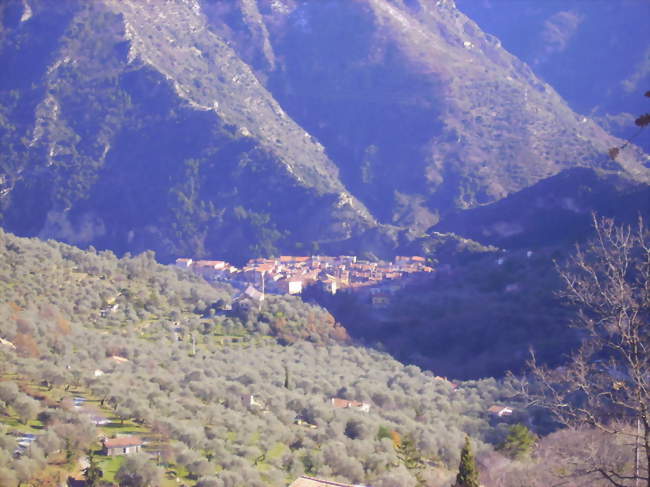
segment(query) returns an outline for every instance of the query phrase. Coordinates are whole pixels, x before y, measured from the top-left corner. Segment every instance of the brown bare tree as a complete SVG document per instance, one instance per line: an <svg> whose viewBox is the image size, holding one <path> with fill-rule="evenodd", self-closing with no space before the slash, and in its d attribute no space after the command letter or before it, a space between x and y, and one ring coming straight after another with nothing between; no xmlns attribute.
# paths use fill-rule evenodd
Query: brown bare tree
<svg viewBox="0 0 650 487"><path fill-rule="evenodd" d="M637 226L616 225L611 219L594 217L595 237L586 245L578 248L568 264L558 268L565 285L563 295L567 301L576 307L577 313L573 325L582 332L582 344L565 366L552 370L531 361L531 367L537 403L547 407L561 423L572 428L592 427L612 437L612 443L627 448L629 461L612 463L589 462L589 468L583 468L582 474L599 476L616 487L650 486L649 466L650 458L650 233L640 218Z"/></svg>

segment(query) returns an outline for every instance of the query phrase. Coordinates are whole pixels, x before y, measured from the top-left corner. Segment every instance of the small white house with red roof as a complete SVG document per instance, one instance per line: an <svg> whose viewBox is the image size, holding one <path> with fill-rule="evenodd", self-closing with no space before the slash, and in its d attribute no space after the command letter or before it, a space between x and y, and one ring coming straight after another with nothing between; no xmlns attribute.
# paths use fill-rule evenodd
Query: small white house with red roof
<svg viewBox="0 0 650 487"><path fill-rule="evenodd" d="M493 415L499 417L509 416L513 414L513 409L507 406L495 405L494 405L489 408L488 407L488 412Z"/></svg>
<svg viewBox="0 0 650 487"><path fill-rule="evenodd" d="M354 409L363 412L368 413L370 410L370 404L368 403L351 400L344 399L340 398L331 398L331 404L333 408L338 409Z"/></svg>
<svg viewBox="0 0 650 487"><path fill-rule="evenodd" d="M102 441L104 454L108 456L127 455L132 455L140 452L143 444L143 441L138 436L120 436L122 437L111 438L107 438Z"/></svg>
<svg viewBox="0 0 650 487"><path fill-rule="evenodd" d="M185 268L189 268L192 266L193 260L190 258L177 258L175 262L177 267Z"/></svg>
<svg viewBox="0 0 650 487"><path fill-rule="evenodd" d="M291 483L289 487L356 487L351 484L346 484L338 482L320 479L303 475Z"/></svg>

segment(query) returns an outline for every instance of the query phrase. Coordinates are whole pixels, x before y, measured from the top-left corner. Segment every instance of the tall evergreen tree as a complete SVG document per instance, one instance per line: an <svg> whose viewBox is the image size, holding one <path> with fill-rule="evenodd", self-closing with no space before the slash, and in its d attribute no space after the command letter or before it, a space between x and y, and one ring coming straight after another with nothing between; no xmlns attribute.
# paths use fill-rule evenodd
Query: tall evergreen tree
<svg viewBox="0 0 650 487"><path fill-rule="evenodd" d="M478 472L475 459L470 442L469 437L466 437L464 446L461 451L461 456L458 473L456 479L455 487L479 487Z"/></svg>
<svg viewBox="0 0 650 487"><path fill-rule="evenodd" d="M503 442L499 445L497 449L510 458L521 459L529 456L533 449L538 438L527 427L522 424L517 424L509 427L509 433Z"/></svg>
<svg viewBox="0 0 650 487"><path fill-rule="evenodd" d="M284 388L286 389L290 389L290 375L288 367L285 363L284 366L285 375L284 382Z"/></svg>
<svg viewBox="0 0 650 487"><path fill-rule="evenodd" d="M87 459L88 465L83 471L84 476L86 483L87 487L95 487L99 482L103 476L103 472L99 466L96 458L91 448L87 452Z"/></svg>

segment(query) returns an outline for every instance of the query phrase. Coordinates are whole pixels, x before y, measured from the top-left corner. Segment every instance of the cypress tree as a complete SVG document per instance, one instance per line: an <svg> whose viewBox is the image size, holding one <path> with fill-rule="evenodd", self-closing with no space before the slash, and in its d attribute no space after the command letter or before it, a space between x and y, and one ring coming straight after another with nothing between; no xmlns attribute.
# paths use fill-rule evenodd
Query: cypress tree
<svg viewBox="0 0 650 487"><path fill-rule="evenodd" d="M459 471L457 475L455 487L479 487L478 472L475 459L470 442L469 437L466 437L464 446L461 451L461 457L459 467Z"/></svg>
<svg viewBox="0 0 650 487"><path fill-rule="evenodd" d="M91 448L87 452L87 459L88 465L83 471L84 478L88 487L95 487L100 481L103 476L103 472L100 468L97 460Z"/></svg>
<svg viewBox="0 0 650 487"><path fill-rule="evenodd" d="M285 363L284 368L285 373L284 384L284 388L286 389L290 389L290 376L288 367Z"/></svg>

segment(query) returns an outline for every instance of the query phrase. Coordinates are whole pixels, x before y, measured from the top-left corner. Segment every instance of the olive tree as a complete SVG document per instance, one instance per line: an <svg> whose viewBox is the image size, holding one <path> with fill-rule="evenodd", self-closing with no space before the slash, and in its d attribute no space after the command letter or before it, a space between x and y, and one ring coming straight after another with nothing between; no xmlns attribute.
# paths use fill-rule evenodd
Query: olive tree
<svg viewBox="0 0 650 487"><path fill-rule="evenodd" d="M159 485L162 479L162 470L153 463L147 456L142 454L127 457L116 474L115 479L121 487L153 487Z"/></svg>

